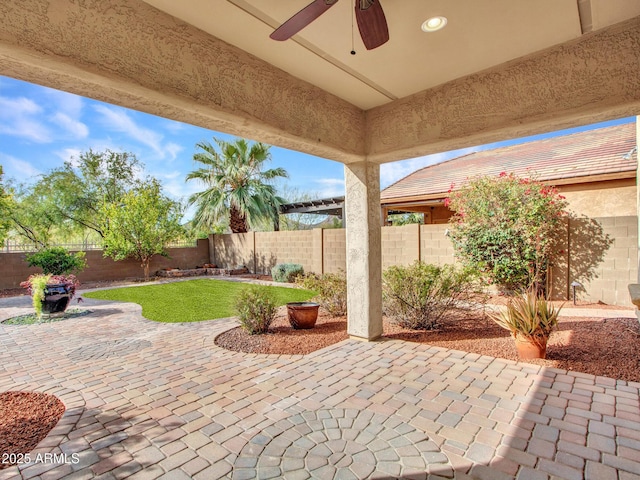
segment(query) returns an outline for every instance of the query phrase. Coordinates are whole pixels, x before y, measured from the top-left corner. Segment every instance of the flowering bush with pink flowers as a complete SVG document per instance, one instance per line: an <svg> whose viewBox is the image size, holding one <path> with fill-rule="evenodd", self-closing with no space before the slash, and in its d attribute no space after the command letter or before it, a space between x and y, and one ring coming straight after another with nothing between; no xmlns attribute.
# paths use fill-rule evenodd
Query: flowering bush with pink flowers
<svg viewBox="0 0 640 480"><path fill-rule="evenodd" d="M540 292L544 291L555 239L564 227L563 217L566 213L567 202L556 189L533 179L520 177L503 172L497 177L481 177L473 179L459 190L451 191L446 203L455 213L451 220L450 234L458 259L466 266L473 267L483 274L489 282L511 291L524 291L531 287Z"/></svg>

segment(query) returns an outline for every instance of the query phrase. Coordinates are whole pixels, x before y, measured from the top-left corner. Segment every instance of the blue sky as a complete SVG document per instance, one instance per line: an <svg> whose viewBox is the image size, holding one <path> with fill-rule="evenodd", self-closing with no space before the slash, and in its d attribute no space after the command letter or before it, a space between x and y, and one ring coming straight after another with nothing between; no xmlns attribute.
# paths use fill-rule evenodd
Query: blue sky
<svg viewBox="0 0 640 480"><path fill-rule="evenodd" d="M144 163L146 172L159 179L168 194L182 200L202 187L193 182L185 183L185 175L197 167L192 160L196 143L203 141L213 142L213 136L231 141L234 137L51 89L0 76L0 161L5 173L5 179L13 179L19 183L36 181L37 177L90 149L97 151L108 149L133 153ZM344 175L343 164L272 146L272 167L284 167L291 177L286 181L288 187L322 197L344 195ZM381 170L381 188L386 186L422 167L478 150L549 136L539 136L471 148L382 165ZM628 122L633 119L621 119L607 124Z"/></svg>

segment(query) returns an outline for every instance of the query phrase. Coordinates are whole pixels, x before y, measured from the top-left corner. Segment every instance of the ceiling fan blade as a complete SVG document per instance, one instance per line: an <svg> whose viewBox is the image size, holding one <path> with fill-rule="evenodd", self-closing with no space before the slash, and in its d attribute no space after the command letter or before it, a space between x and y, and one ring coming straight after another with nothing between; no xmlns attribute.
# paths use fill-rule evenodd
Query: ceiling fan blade
<svg viewBox="0 0 640 480"><path fill-rule="evenodd" d="M296 34L324 13L339 0L315 0L290 18L273 32L270 36L271 39L282 41L286 40Z"/></svg>
<svg viewBox="0 0 640 480"><path fill-rule="evenodd" d="M385 43L389 40L389 33L385 15L379 0L356 0L355 13L358 26L362 40L367 50L375 49Z"/></svg>

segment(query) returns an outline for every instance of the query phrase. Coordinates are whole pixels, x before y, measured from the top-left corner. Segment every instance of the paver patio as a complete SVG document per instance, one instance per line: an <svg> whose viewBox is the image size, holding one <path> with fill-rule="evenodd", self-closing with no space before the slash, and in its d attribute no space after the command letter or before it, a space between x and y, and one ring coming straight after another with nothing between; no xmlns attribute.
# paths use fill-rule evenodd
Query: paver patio
<svg viewBox="0 0 640 480"><path fill-rule="evenodd" d="M117 478L147 479L278 478L352 478L567 479L628 480L640 477L640 384L537 366L395 340L367 343L348 340L306 356L251 355L226 351L214 345L215 335L236 325L232 319L182 324L161 324L142 319L138 305L87 300L82 304L94 314L41 326L0 326L0 391L20 389L56 394L68 408L57 426L33 453L56 453L54 460L0 470L0 479ZM29 310L29 297L0 300L0 320Z"/></svg>

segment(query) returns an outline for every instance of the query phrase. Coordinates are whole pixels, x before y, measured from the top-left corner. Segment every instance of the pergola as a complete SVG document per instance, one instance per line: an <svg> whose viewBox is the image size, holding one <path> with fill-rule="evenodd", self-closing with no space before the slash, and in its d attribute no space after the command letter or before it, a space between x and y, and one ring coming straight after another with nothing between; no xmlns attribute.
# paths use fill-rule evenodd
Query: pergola
<svg viewBox="0 0 640 480"><path fill-rule="evenodd" d="M288 214L299 213L306 214L327 215L336 216L340 218L344 218L345 199L342 195L341 197L335 197L288 203L280 206L280 214Z"/></svg>
<svg viewBox="0 0 640 480"><path fill-rule="evenodd" d="M353 1L343 0L292 39L281 43L268 39L270 32L311 0L272 1L258 0L22 0L0 2L0 73L9 76L177 120L342 162L345 166L349 333L356 338L375 339L382 333L379 167L382 163L616 118L640 114L640 2L633 0L490 0L387 0L383 2L390 33L389 43L367 52L355 33L355 55L351 55ZM422 33L420 24L435 14L448 17L448 27L436 33Z"/></svg>

